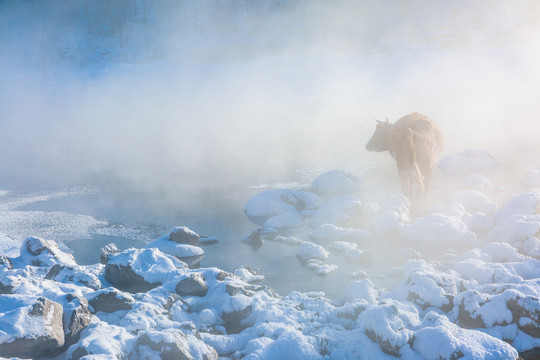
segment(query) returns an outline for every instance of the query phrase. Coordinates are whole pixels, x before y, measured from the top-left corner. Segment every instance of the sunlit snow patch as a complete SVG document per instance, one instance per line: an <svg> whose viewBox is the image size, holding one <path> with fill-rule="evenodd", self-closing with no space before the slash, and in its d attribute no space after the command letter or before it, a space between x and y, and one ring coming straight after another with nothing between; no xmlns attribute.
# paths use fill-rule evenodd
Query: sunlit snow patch
<svg viewBox="0 0 540 360"><path fill-rule="evenodd" d="M467 149L461 152L449 155L440 160L438 164L439 168L445 173L450 175L457 174L464 174L473 173L494 168L500 165L492 156L489 152L482 150Z"/></svg>

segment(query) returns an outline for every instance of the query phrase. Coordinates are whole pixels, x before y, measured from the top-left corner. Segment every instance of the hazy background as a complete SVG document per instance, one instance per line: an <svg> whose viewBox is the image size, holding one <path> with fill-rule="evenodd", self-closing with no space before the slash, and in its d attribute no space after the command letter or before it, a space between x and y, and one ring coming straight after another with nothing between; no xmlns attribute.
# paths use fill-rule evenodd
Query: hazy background
<svg viewBox="0 0 540 360"><path fill-rule="evenodd" d="M363 148L374 127L373 118L395 120L413 111L423 112L439 124L445 135L445 154L469 148L482 148L491 152L518 182L528 169L539 165L540 63L540 4L536 1L378 1L261 1L35 0L0 0L0 189L28 189L86 185L144 192L173 197L186 191L288 180L296 170L309 166L367 166L379 163L392 165L390 157L366 152Z"/></svg>

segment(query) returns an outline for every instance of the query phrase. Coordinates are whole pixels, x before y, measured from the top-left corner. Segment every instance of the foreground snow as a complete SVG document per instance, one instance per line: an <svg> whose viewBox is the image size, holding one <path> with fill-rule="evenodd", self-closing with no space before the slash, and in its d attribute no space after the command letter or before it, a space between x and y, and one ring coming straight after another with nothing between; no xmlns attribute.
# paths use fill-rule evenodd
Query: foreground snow
<svg viewBox="0 0 540 360"><path fill-rule="evenodd" d="M264 251L264 241L271 241L296 249L296 258L321 281L342 281L346 283L341 296L330 299L322 292L278 294L260 283L265 277L246 267L239 267L231 273L215 268L192 268L203 252L199 245L200 236L186 227L176 227L144 248L121 251L111 244L102 249L100 264L80 266L53 241L35 237L27 237L16 254L12 251L0 258L0 356L25 358L50 357L57 359L280 359L502 359L533 358L532 352L540 347L540 214L540 193L533 191L516 194L499 206L478 188L457 191L420 218L410 220L407 199L391 193L378 199L367 198L362 190L363 180L346 172L333 171L316 178L311 188L301 190L277 189L260 192L246 203L246 214L259 228L246 238L245 242ZM348 279L335 278L344 263L354 270ZM467 165L466 170L473 174L480 169Z"/></svg>

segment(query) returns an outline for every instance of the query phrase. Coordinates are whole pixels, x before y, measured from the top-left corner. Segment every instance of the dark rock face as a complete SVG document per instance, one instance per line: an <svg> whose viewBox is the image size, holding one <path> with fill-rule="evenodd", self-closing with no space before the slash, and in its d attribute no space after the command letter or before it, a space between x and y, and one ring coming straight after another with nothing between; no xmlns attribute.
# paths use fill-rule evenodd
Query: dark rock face
<svg viewBox="0 0 540 360"><path fill-rule="evenodd" d="M264 243L264 241L261 235L260 231L256 230L242 240L243 243L247 245L251 246L254 251L258 250Z"/></svg>
<svg viewBox="0 0 540 360"><path fill-rule="evenodd" d="M109 313L121 310L131 310L134 302L132 298L126 296L120 292L119 292L111 288L99 291L97 295L89 300L88 302L93 313L102 312L107 312Z"/></svg>
<svg viewBox="0 0 540 360"><path fill-rule="evenodd" d="M12 278L8 277L2 277L4 278L0 279L0 294L12 294L14 289L13 282Z"/></svg>
<svg viewBox="0 0 540 360"><path fill-rule="evenodd" d="M178 227L173 230L169 235L169 240L181 244L187 244L189 245L198 246L200 236L186 227Z"/></svg>
<svg viewBox="0 0 540 360"><path fill-rule="evenodd" d="M0 255L0 266L2 266L6 268L4 269L10 270L14 269L10 258L4 255Z"/></svg>
<svg viewBox="0 0 540 360"><path fill-rule="evenodd" d="M105 267L105 277L109 283L118 289L132 293L146 292L161 285L161 283L149 283L141 276L135 273L131 267L129 266L120 265L107 263Z"/></svg>
<svg viewBox="0 0 540 360"><path fill-rule="evenodd" d="M251 325L242 321L247 318L252 312L252 306L248 305L247 307L241 310L228 313L223 313L222 318L224 322L224 326L228 334L238 334L247 328Z"/></svg>
<svg viewBox="0 0 540 360"><path fill-rule="evenodd" d="M68 306L64 310L64 324L68 325L64 328L65 336L65 343L64 348L66 349L80 339L81 332L91 323L92 315L88 307L88 301L84 298L76 297L78 296L68 295L67 298L69 302Z"/></svg>
<svg viewBox="0 0 540 360"><path fill-rule="evenodd" d="M202 275L198 274L190 274L188 277L182 280L177 284L176 289L176 293L181 296L195 296L202 297L206 295L208 291L208 288L206 284Z"/></svg>
<svg viewBox="0 0 540 360"><path fill-rule="evenodd" d="M513 323L517 324L519 329L528 335L535 338L540 338L540 305L537 298L530 296L525 297L520 297L508 301L507 304L508 309L512 312L513 318Z"/></svg>
<svg viewBox="0 0 540 360"><path fill-rule="evenodd" d="M109 257L117 254L121 252L120 251L117 246L113 243L110 243L100 249L100 263L105 265L108 261Z"/></svg>
<svg viewBox="0 0 540 360"><path fill-rule="evenodd" d="M45 298L41 297L31 307L27 314L30 317L39 318L45 325L43 329L43 333L37 336L34 334L28 337L23 337L17 338L12 342L0 344L0 356L5 357L37 358L45 353L57 350L64 344L64 335L62 319L63 315L63 310L61 305Z"/></svg>

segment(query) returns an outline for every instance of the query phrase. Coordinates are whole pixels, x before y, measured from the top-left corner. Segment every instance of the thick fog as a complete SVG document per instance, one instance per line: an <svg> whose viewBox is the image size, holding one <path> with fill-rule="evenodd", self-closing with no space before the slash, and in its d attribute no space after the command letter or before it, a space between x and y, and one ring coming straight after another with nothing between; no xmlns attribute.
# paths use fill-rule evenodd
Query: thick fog
<svg viewBox="0 0 540 360"><path fill-rule="evenodd" d="M374 118L393 121L413 111L423 112L439 124L445 136L445 154L473 147L489 150L513 176L521 176L529 169L539 165L538 155L540 69L538 40L540 5L535 1L494 2L490 1L272 1L264 2L230 1L179 2L134 0L112 1L5 1L0 2L0 160L0 187L20 189L82 185L111 185L168 194L188 189L288 180L293 172L305 166L356 167L391 163L388 155L367 153L364 147L374 127Z"/></svg>

